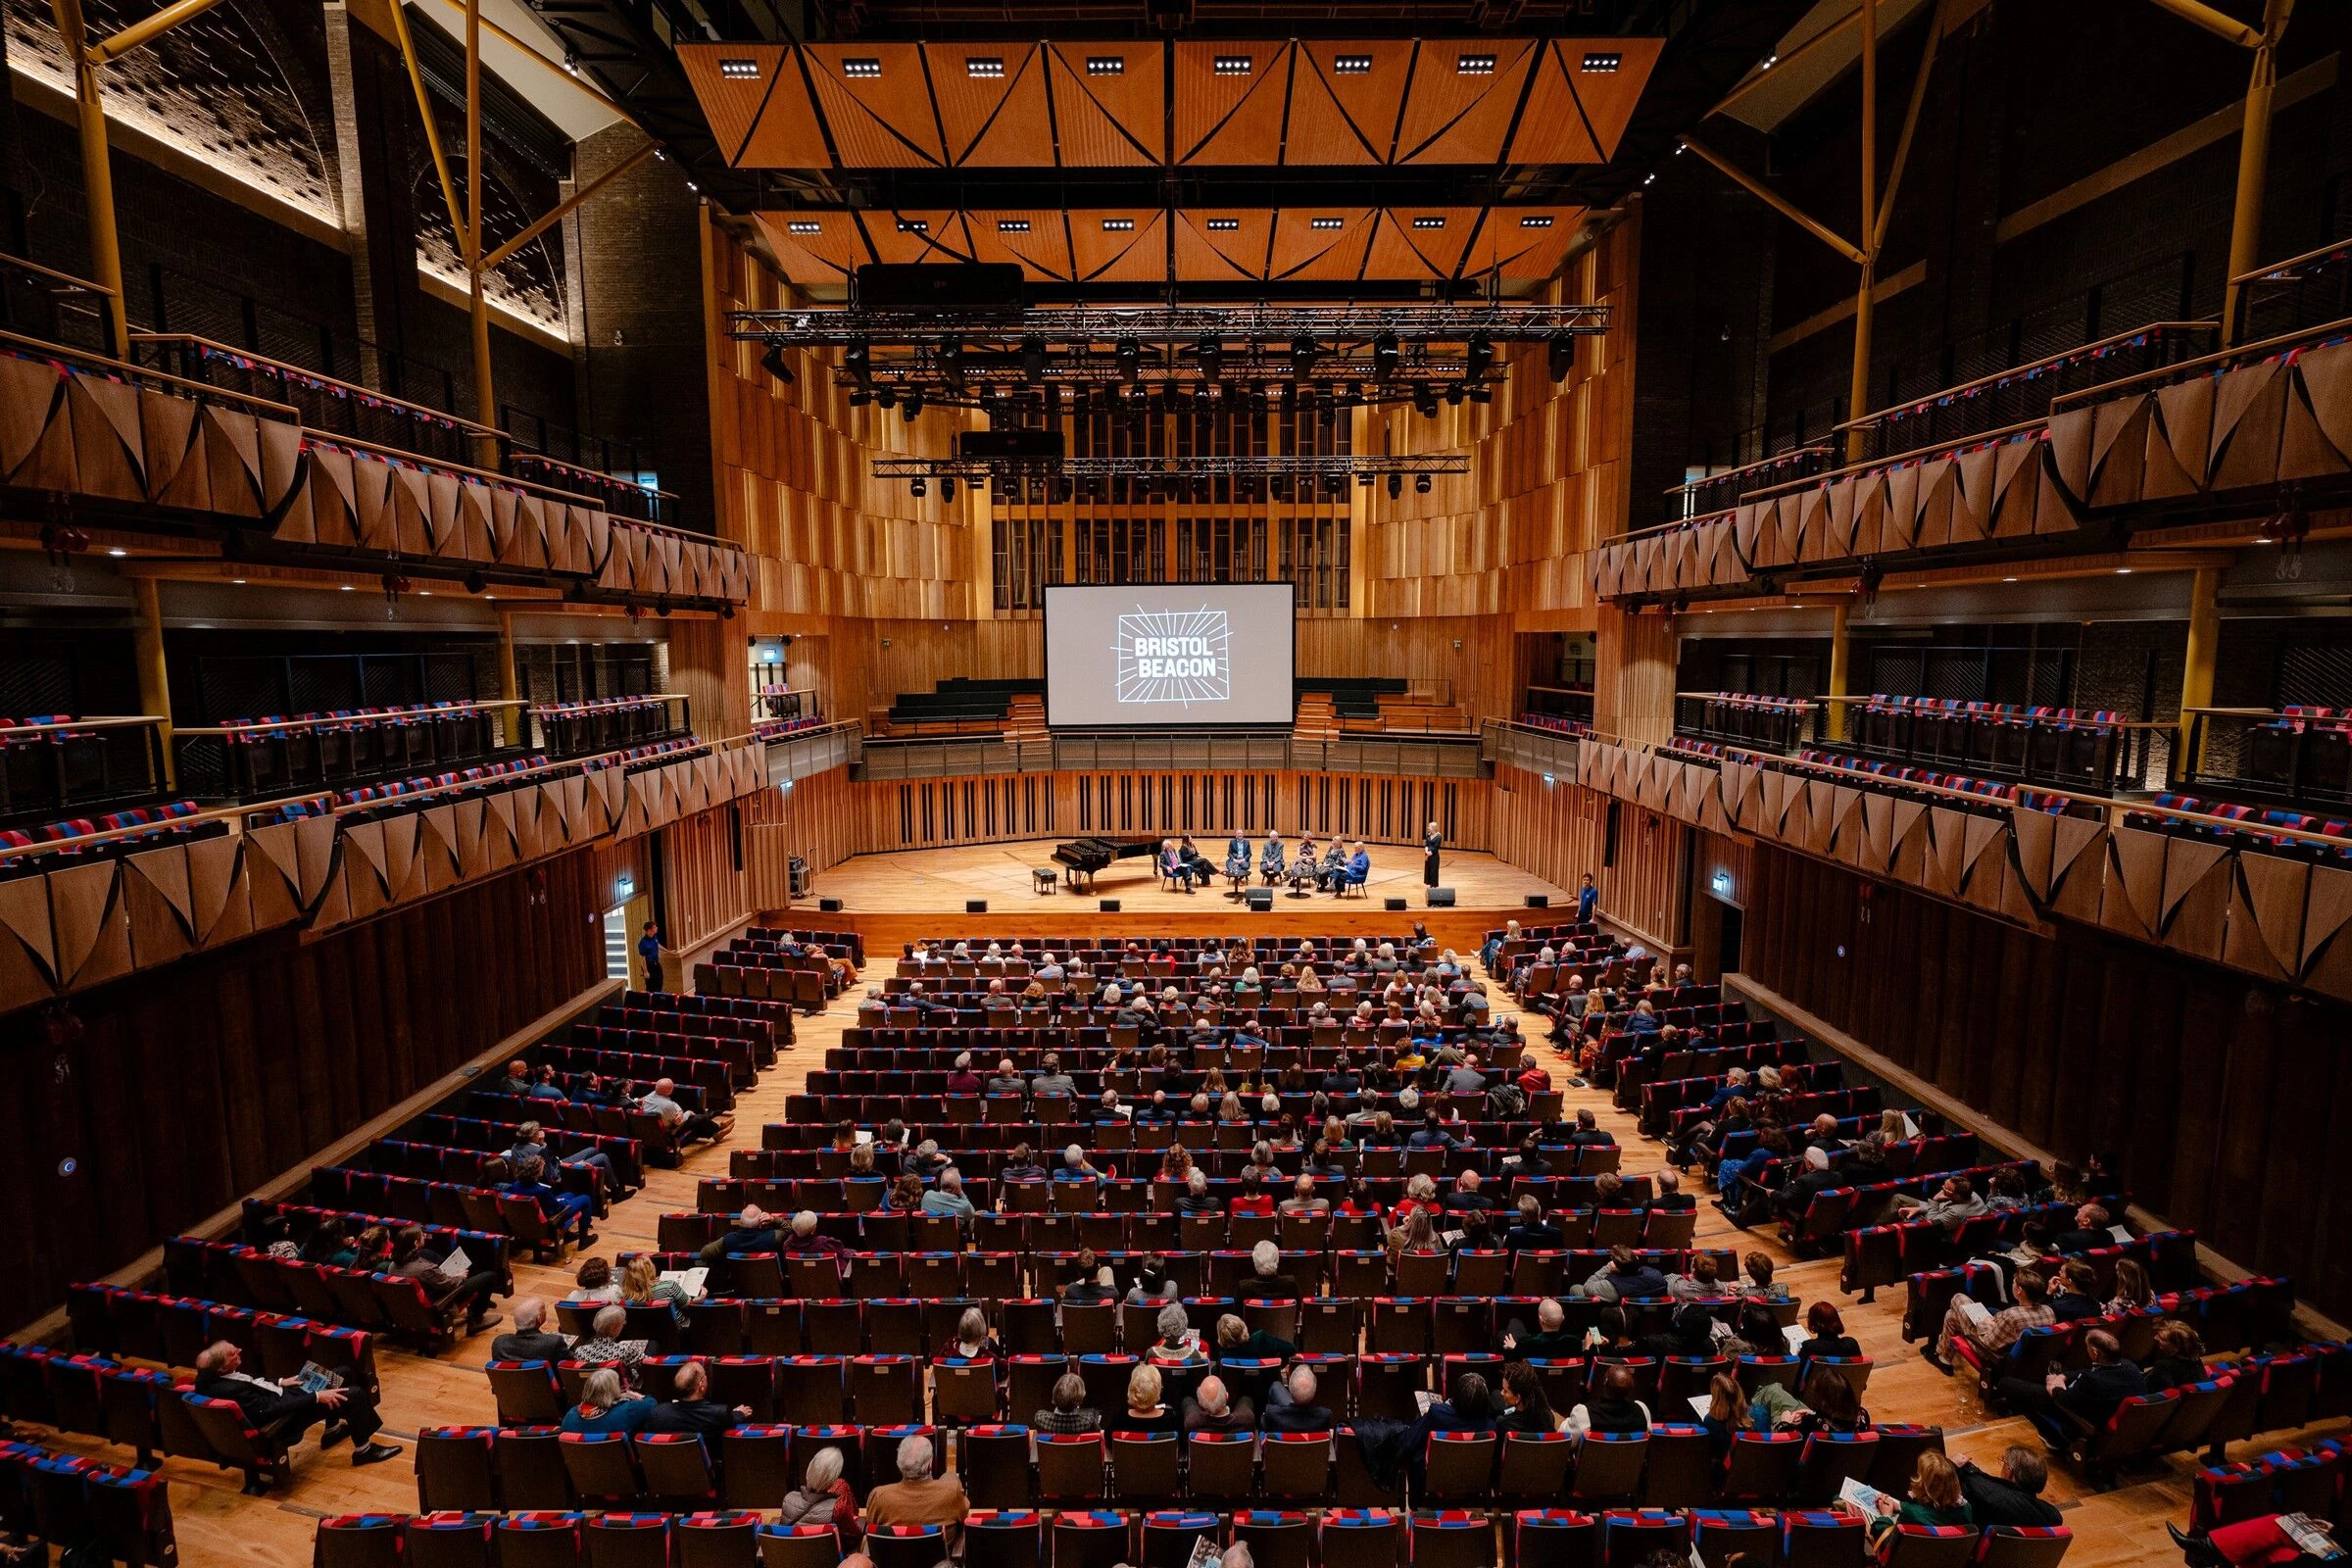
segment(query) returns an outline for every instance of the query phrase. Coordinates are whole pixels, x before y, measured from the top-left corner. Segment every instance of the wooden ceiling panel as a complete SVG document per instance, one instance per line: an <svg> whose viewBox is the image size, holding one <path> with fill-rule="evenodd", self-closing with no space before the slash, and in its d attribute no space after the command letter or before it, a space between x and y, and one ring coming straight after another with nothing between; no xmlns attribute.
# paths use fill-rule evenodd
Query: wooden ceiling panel
<svg viewBox="0 0 2352 1568"><path fill-rule="evenodd" d="M1386 164L1394 143L1396 118L1412 64L1413 46L1410 41L1332 42L1317 40L1297 45L1289 115L1281 161L1290 166L1342 166ZM1355 66L1369 60L1369 68L1340 72L1336 64L1344 59Z"/></svg>
<svg viewBox="0 0 2352 1568"><path fill-rule="evenodd" d="M1413 208L1383 211L1366 259L1365 275L1384 279L1451 278L1456 274L1457 264L1479 222L1481 208Z"/></svg>
<svg viewBox="0 0 2352 1568"><path fill-rule="evenodd" d="M1582 45L1568 40L1558 45L1567 64L1576 70L1573 77L1580 100L1597 141L1597 161L1612 160L1664 46L1661 38L1614 37L1592 40ZM1580 69L1586 52L1617 53L1621 60L1614 72L1588 72Z"/></svg>
<svg viewBox="0 0 2352 1568"><path fill-rule="evenodd" d="M1584 51L1578 43L1553 40L1544 44L1534 68L1535 79L1507 156L1512 163L1600 163L1597 136L1581 98L1580 67ZM1585 74L1587 79L1601 80L1606 76Z"/></svg>
<svg viewBox="0 0 2352 1568"><path fill-rule="evenodd" d="M1073 273L1065 214L1057 209L995 210L966 213L964 228L973 260L984 263L1016 263L1023 266L1032 279L1067 281ZM1005 224L1027 225L1007 231Z"/></svg>
<svg viewBox="0 0 2352 1568"><path fill-rule="evenodd" d="M1165 156L1163 44L1048 45L1053 111L1063 168L1141 167L1161 164ZM1116 74L1090 74L1089 61L1096 58L1120 60L1123 69Z"/></svg>
<svg viewBox="0 0 2352 1568"><path fill-rule="evenodd" d="M1535 208L1491 208L1466 245L1461 259L1462 276L1478 276L1499 268L1500 274L1508 279L1547 278L1557 270L1568 246L1579 232L1586 211L1576 205Z"/></svg>
<svg viewBox="0 0 2352 1568"><path fill-rule="evenodd" d="M719 148L731 164L738 163L777 86L780 72L791 72L790 92L783 96L807 99L798 79L798 67L787 48L780 45L697 44L678 47L679 62L700 103ZM750 77L722 74L721 63L751 62L756 74Z"/></svg>
<svg viewBox="0 0 2352 1568"><path fill-rule="evenodd" d="M1264 210L1188 210L1180 213L1176 235L1176 259L1179 278L1202 281L1232 281L1239 278L1263 279L1274 215ZM1232 228L1210 228L1211 223L1237 225Z"/></svg>
<svg viewBox="0 0 2352 1568"><path fill-rule="evenodd" d="M801 48L815 86L817 100L844 168L934 168L946 162L920 47L904 43L806 44ZM848 74L848 62L876 62L878 74Z"/></svg>
<svg viewBox="0 0 2352 1568"><path fill-rule="evenodd" d="M1537 45L1530 40L1425 40L1420 47L1404 109L1395 161L1400 164L1475 165L1496 163L1509 135ZM1493 70L1464 72L1463 61L1480 56L1493 57Z"/></svg>
<svg viewBox="0 0 2352 1568"><path fill-rule="evenodd" d="M1277 279L1352 280L1361 274L1366 248L1376 226L1376 212L1359 209L1286 209L1276 215L1270 276ZM1318 221L1327 224L1337 221L1338 227L1316 227Z"/></svg>
<svg viewBox="0 0 2352 1568"><path fill-rule="evenodd" d="M855 268L872 259L853 214L833 212L812 214L760 212L755 215L786 275L795 283L829 283L844 280Z"/></svg>
<svg viewBox="0 0 2352 1568"><path fill-rule="evenodd" d="M856 215L862 222L867 241L877 259L883 263L958 262L970 260L960 214L951 210L934 211L865 212Z"/></svg>
<svg viewBox="0 0 2352 1568"><path fill-rule="evenodd" d="M1152 281L1165 277L1167 269L1167 236L1160 209L1093 209L1069 214L1070 246L1080 280L1108 282ZM1132 228L1105 228L1105 224L1132 223Z"/></svg>
<svg viewBox="0 0 2352 1568"><path fill-rule="evenodd" d="M1181 42L1174 45L1174 150L1177 163L1209 166L1269 164L1281 144L1293 48L1288 42L1246 41L1238 43ZM1217 70L1219 61L1248 61L1248 70L1224 74Z"/></svg>
<svg viewBox="0 0 2352 1568"><path fill-rule="evenodd" d="M950 165L989 167L1054 167L1054 161L1051 124L1046 105L1042 46L1010 44L932 45L924 49ZM986 72L992 62L997 74L974 75L974 61Z"/></svg>

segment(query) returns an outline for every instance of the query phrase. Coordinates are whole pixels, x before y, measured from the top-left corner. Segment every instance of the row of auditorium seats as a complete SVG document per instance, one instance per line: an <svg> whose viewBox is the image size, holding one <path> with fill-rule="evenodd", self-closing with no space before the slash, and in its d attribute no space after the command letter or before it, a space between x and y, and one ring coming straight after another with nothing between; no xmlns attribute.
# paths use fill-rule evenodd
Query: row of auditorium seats
<svg viewBox="0 0 2352 1568"><path fill-rule="evenodd" d="M2340 1524L2344 1517L2345 1446L2340 1439L2328 1439L2308 1446L2279 1449L2231 1463L2208 1463L2194 1476L2190 1523L2200 1531L2278 1513L2301 1513L2318 1520Z"/></svg>
<svg viewBox="0 0 2352 1568"><path fill-rule="evenodd" d="M344 1374L350 1383L372 1390L379 1386L371 1331L341 1326L327 1318L289 1315L248 1305L144 1291L98 1282L68 1286L67 1309L74 1349L81 1354L143 1361L171 1367L193 1368L198 1351L224 1339L255 1358L259 1374L274 1378L298 1373L307 1361Z"/></svg>
<svg viewBox="0 0 2352 1568"><path fill-rule="evenodd" d="M2123 715L2111 710L2082 710L2070 708L1881 695L1849 711L1847 752L1914 762L1953 764L1972 772L2103 791L2110 784L2123 735Z"/></svg>
<svg viewBox="0 0 2352 1568"><path fill-rule="evenodd" d="M338 1325L387 1336L429 1352L453 1344L461 1321L456 1310L436 1308L416 1280L364 1270L313 1264L274 1256L242 1243L182 1237L168 1240L164 1249L164 1285L171 1295L182 1298L246 1306L321 1325ZM477 1265L504 1270L512 1242L508 1236L428 1228L428 1237L443 1247L461 1245ZM343 1215L353 1236L370 1222L395 1226L409 1221L370 1215ZM303 1210L314 1217L326 1211Z"/></svg>
<svg viewBox="0 0 2352 1568"><path fill-rule="evenodd" d="M619 697L536 706L529 710L538 725L542 745L556 758L580 756L665 738L686 727L686 708L659 697Z"/></svg>
<svg viewBox="0 0 2352 1568"><path fill-rule="evenodd" d="M263 820L283 821L332 814L349 808L395 802L407 797L429 792L447 792L465 786L475 786L464 794L487 793L503 780L547 767L548 760L544 755L532 754L465 768L338 791L328 795L284 803ZM356 821L371 820L375 812L361 812L352 818Z"/></svg>
<svg viewBox="0 0 2352 1568"><path fill-rule="evenodd" d="M1306 1568L1343 1562L1354 1568L1640 1568L1666 1551L1705 1568L1860 1568L1867 1556L1859 1516L1823 1510L1515 1510L1493 1517L1471 1509L1408 1511L1375 1507L1317 1510L976 1509L959 1528L967 1568L1187 1568L1200 1543L1247 1545L1259 1568ZM748 1509L671 1513L565 1512L341 1515L320 1520L316 1568L831 1568L846 1549L830 1526L774 1523ZM1998 1527L1963 1535L1906 1526L1898 1568L2056 1568L2073 1540L2065 1527ZM942 1526L905 1526L866 1537L860 1546L880 1568L933 1568L951 1549Z"/></svg>
<svg viewBox="0 0 2352 1568"><path fill-rule="evenodd" d="M0 878L33 875L157 849L165 845L223 836L228 824L219 819L193 820L200 808L190 799L165 805L127 808L96 817L68 819L21 829L0 829ZM121 836L88 842L109 833Z"/></svg>
<svg viewBox="0 0 2352 1568"><path fill-rule="evenodd" d="M2291 838L2266 829L2284 829L2352 841L2352 822L2287 809L2263 808L2169 793L2158 795L2152 803L2160 810L2127 812L2126 826L2225 844L2232 848L2331 863L2352 859L2352 842L2337 846ZM2184 821L2169 812L2187 812L2224 818L2245 825L2233 829L2210 822Z"/></svg>
<svg viewBox="0 0 2352 1568"><path fill-rule="evenodd" d="M35 1536L46 1545L94 1550L100 1559L142 1568L174 1568L178 1557L166 1478L152 1469L122 1467L24 1441L0 1442L0 1529L18 1537Z"/></svg>
<svg viewBox="0 0 2352 1568"><path fill-rule="evenodd" d="M2046 1223L2072 1221L2072 1205L2053 1204L1981 1214L1952 1224L1908 1219L1846 1231L1839 1289L1871 1302L1878 1288L1913 1280L1966 1279L1958 1265L2018 1244L2027 1221L2038 1218ZM2154 1233L2083 1254L2099 1270L2102 1289L2110 1289L2114 1260L2129 1256L2147 1269L2155 1290L2186 1291L2196 1284L2195 1232L2179 1230Z"/></svg>
<svg viewBox="0 0 2352 1568"><path fill-rule="evenodd" d="M499 713L465 700L222 718L223 736L186 736L177 743L182 766L206 790L249 800L300 789L354 788L381 775L418 768L440 770L488 759L503 748Z"/></svg>

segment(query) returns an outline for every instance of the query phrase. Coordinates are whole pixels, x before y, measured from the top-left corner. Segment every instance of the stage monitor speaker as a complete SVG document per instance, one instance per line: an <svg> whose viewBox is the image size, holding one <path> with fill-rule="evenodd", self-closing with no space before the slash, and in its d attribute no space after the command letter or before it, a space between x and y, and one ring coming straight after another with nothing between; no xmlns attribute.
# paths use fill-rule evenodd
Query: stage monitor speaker
<svg viewBox="0 0 2352 1568"><path fill-rule="evenodd" d="M1548 908L1548 896L1542 894L1530 894L1525 897L1525 906L1532 908Z"/></svg>
<svg viewBox="0 0 2352 1568"><path fill-rule="evenodd" d="M1270 888L1249 889L1246 896L1248 906L1252 912L1270 912L1273 906L1273 894Z"/></svg>
<svg viewBox="0 0 2352 1568"><path fill-rule="evenodd" d="M987 912L988 906L986 900L967 900L964 906L966 914L978 914Z"/></svg>
<svg viewBox="0 0 2352 1568"><path fill-rule="evenodd" d="M1426 905L1430 907L1455 907L1455 890L1449 887L1434 887L1427 890Z"/></svg>
<svg viewBox="0 0 2352 1568"><path fill-rule="evenodd" d="M844 902L838 898L819 898L819 908L821 912L830 913L838 913L844 910Z"/></svg>
<svg viewBox="0 0 2352 1568"><path fill-rule="evenodd" d="M1121 902L1117 899L1103 899L1099 902L1099 908L1101 912L1121 912Z"/></svg>
<svg viewBox="0 0 2352 1568"><path fill-rule="evenodd" d="M1390 911L1402 911L1408 907L1407 901L1400 897L1389 897L1384 899L1384 909Z"/></svg>

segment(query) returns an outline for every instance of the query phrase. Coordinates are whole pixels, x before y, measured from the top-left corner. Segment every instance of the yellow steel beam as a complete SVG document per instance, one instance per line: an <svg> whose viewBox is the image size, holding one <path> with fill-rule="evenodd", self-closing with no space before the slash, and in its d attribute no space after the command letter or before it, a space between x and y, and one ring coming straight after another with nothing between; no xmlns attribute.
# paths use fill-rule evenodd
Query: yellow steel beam
<svg viewBox="0 0 2352 1568"><path fill-rule="evenodd" d="M85 216L94 280L107 293L111 347L116 359L129 358L128 328L123 309L122 275L111 172L111 155L96 60L92 58L80 0L53 0L54 15L67 54L74 65L77 129L83 170Z"/></svg>
<svg viewBox="0 0 2352 1568"><path fill-rule="evenodd" d="M483 173L480 0L467 0L466 36L466 114L468 212L465 252L469 283L470 330L478 424L496 430L497 416L483 256ZM493 469L499 466L496 435L486 434L477 438L477 466Z"/></svg>
<svg viewBox="0 0 2352 1568"><path fill-rule="evenodd" d="M1802 212L1792 204L1752 177L1729 160L1691 137L1684 136L1681 144L1713 166L1760 200L1855 264L1862 265L1868 260L1866 253L1858 246Z"/></svg>
<svg viewBox="0 0 2352 1568"><path fill-rule="evenodd" d="M1881 251L1923 108L1942 33L1948 0L1936 0L1930 20L1930 28L1878 210L1871 226L1867 247L1874 257Z"/></svg>
<svg viewBox="0 0 2352 1568"><path fill-rule="evenodd" d="M648 141L527 227L482 259L481 266L484 271L493 270L547 229L560 221L607 185L650 157L656 149L656 144Z"/></svg>
<svg viewBox="0 0 2352 1568"><path fill-rule="evenodd" d="M2151 0L2159 7L2228 41L2249 48L2259 47L2265 38L2264 31L2247 25L2196 0Z"/></svg>
<svg viewBox="0 0 2352 1568"><path fill-rule="evenodd" d="M2241 284L2236 280L2257 268L2276 86L2276 48L2292 13L2293 0L2268 0L2263 30L2255 47L2241 131L2229 266L2222 323L2223 346L2234 345L2237 335Z"/></svg>
<svg viewBox="0 0 2352 1568"><path fill-rule="evenodd" d="M418 107L425 136L449 212L462 257L470 254L466 228L464 210L459 201L427 89L424 83L408 23L405 4L395 3L389 6L390 15Z"/></svg>
<svg viewBox="0 0 2352 1568"><path fill-rule="evenodd" d="M213 8L220 0L177 0L162 10L122 29L90 47L89 54L95 64L107 64L137 48L180 24Z"/></svg>
<svg viewBox="0 0 2352 1568"><path fill-rule="evenodd" d="M501 26L492 19L485 17L479 20L482 29L526 55L531 62L547 72L561 77L575 90L610 110L618 118L632 124L639 122L625 108L583 78L548 58L526 41ZM466 0L436 0L440 4L454 11L465 12Z"/></svg>
<svg viewBox="0 0 2352 1568"><path fill-rule="evenodd" d="M1774 66L1758 73L1737 85L1712 107L1702 119L1721 114L1771 78L1772 70L1788 67L1838 37L1859 22L1861 15L1859 7L1854 11L1844 16L1775 62Z"/></svg>

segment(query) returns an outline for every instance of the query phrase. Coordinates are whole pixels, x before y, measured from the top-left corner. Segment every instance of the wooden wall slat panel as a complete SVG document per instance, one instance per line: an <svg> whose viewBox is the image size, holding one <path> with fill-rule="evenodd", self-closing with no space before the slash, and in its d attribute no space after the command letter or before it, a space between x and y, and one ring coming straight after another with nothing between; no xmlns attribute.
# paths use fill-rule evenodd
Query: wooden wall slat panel
<svg viewBox="0 0 2352 1568"><path fill-rule="evenodd" d="M1864 880L1845 869L1758 843L1743 953L1745 970L1761 983L2062 1158L2110 1152L2136 1200L2243 1266L2295 1278L2300 1295L2333 1317L2352 1311L2352 1267L2340 1239L2346 1221L2332 1153L2352 1132L2352 1066L2340 1047L2352 1034L2352 1010L2091 929L2067 924L2045 937L1894 886L1873 886L1862 922Z"/></svg>
<svg viewBox="0 0 2352 1568"><path fill-rule="evenodd" d="M1628 802L1620 802L1618 838L1613 865L1603 865L1609 797L1561 778L1547 785L1542 775L1500 762L1495 767L1493 813L1494 854L1559 886L1574 889L1588 871L1594 876L1602 911L1672 949L1688 945L1693 832L1685 824Z"/></svg>
<svg viewBox="0 0 2352 1568"><path fill-rule="evenodd" d="M75 997L61 1039L31 1010L0 1018L0 1094L26 1111L0 1147L0 1176L12 1198L0 1226L0 1323L23 1324L55 1307L69 1285L118 1268L600 980L603 962L591 855L575 854L304 943L289 930Z"/></svg>

